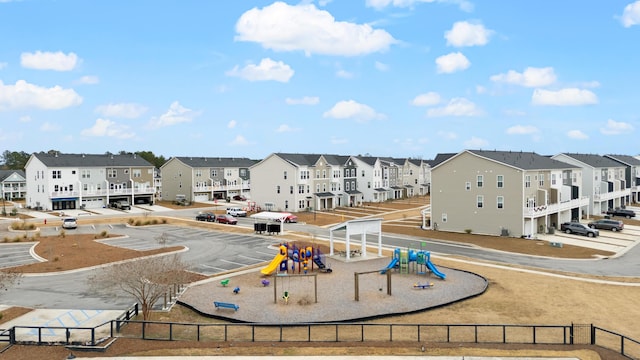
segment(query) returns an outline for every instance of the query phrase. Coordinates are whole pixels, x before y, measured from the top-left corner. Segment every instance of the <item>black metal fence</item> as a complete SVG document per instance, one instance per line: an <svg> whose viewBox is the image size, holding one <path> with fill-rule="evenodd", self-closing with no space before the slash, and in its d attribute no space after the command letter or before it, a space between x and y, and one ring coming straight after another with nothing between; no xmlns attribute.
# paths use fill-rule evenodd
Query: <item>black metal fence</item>
<svg viewBox="0 0 640 360"><path fill-rule="evenodd" d="M104 323L94 328L72 328L17 326L8 330L12 335L1 335L0 342L49 345L57 343L53 341L43 341L43 333L48 335L58 333L58 344L79 344L87 346L94 346L106 339L118 337L143 339L147 340L241 342L307 342L311 343L334 342L401 342L446 343L504 344L556 345L593 345L615 351L631 359L640 359L640 342L617 333L590 324L552 325L431 324L392 324L346 323L300 324L292 325L270 324L225 324L179 323L131 320L137 310L132 308L118 319Z"/></svg>

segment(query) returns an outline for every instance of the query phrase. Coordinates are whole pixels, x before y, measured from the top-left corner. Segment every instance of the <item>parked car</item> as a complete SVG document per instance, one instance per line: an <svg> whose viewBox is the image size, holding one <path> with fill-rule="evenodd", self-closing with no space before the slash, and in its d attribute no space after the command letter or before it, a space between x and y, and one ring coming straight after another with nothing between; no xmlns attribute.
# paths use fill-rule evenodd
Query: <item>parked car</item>
<svg viewBox="0 0 640 360"><path fill-rule="evenodd" d="M285 219L284 222L287 223L296 223L298 222L298 218L297 216L292 214L288 214Z"/></svg>
<svg viewBox="0 0 640 360"><path fill-rule="evenodd" d="M237 220L237 219L230 215L218 215L216 219L217 222L220 223L234 225L236 225L238 221Z"/></svg>
<svg viewBox="0 0 640 360"><path fill-rule="evenodd" d="M62 226L63 229L76 229L77 227L77 222L76 218L70 217L68 217L63 219Z"/></svg>
<svg viewBox="0 0 640 360"><path fill-rule="evenodd" d="M599 219L601 220L596 220L589 223L588 224L589 227L593 229L602 229L614 231L614 232L623 230L624 226L624 224L622 221L610 219Z"/></svg>
<svg viewBox="0 0 640 360"><path fill-rule="evenodd" d="M614 209L608 209L606 213L607 215L614 216L620 216L624 217L628 219L636 216L635 212L632 210L624 209L620 208L616 208Z"/></svg>
<svg viewBox="0 0 640 360"><path fill-rule="evenodd" d="M235 195L234 197L233 195L233 200L240 201L245 201L247 200L246 197L245 197L241 195Z"/></svg>
<svg viewBox="0 0 640 360"><path fill-rule="evenodd" d="M216 216L214 213L210 212L203 212L196 215L196 220L199 221L215 222L216 218Z"/></svg>
<svg viewBox="0 0 640 360"><path fill-rule="evenodd" d="M577 234L586 236L591 237L595 237L599 236L599 232L597 229L593 229L581 223L575 222L566 222L561 225L561 231L562 231L568 234Z"/></svg>
<svg viewBox="0 0 640 360"><path fill-rule="evenodd" d="M247 216L247 212L241 208L237 207L230 207L226 209L226 214L236 217L245 217Z"/></svg>

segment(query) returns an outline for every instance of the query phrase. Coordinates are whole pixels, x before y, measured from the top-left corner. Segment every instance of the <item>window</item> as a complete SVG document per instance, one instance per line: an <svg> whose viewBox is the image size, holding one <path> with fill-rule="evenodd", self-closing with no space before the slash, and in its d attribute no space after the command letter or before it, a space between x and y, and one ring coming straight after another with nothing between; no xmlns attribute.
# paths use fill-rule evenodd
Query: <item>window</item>
<svg viewBox="0 0 640 360"><path fill-rule="evenodd" d="M285 209L288 209L289 208L288 201L289 200L285 200Z"/></svg>
<svg viewBox="0 0 640 360"><path fill-rule="evenodd" d="M326 178L326 170L322 170L322 178Z"/></svg>
<svg viewBox="0 0 640 360"><path fill-rule="evenodd" d="M141 177L141 170L139 169L135 169L131 172L133 173L132 176L135 177ZM196 176L201 176L199 175L198 175Z"/></svg>
<svg viewBox="0 0 640 360"><path fill-rule="evenodd" d="M551 183L552 185L556 185L556 174L551 174Z"/></svg>
<svg viewBox="0 0 640 360"><path fill-rule="evenodd" d="M350 185L348 181L345 183L345 191L350 191Z"/></svg>
<svg viewBox="0 0 640 360"><path fill-rule="evenodd" d="M84 183L86 184L83 184L83 191L87 191L88 189L88 184Z"/></svg>
<svg viewBox="0 0 640 360"><path fill-rule="evenodd" d="M202 170L198 169L199 170L195 170L195 176L197 177L201 177L202 175ZM134 175L132 176L136 177L136 170L134 170Z"/></svg>
<svg viewBox="0 0 640 360"><path fill-rule="evenodd" d="M306 207L305 206L304 200L299 200L298 203L298 209L302 209Z"/></svg>
<svg viewBox="0 0 640 360"><path fill-rule="evenodd" d="M217 177L217 171L218 170L215 169L211 170L211 177Z"/></svg>
<svg viewBox="0 0 640 360"><path fill-rule="evenodd" d="M352 177L356 177L356 169L351 169L351 175Z"/></svg>
<svg viewBox="0 0 640 360"><path fill-rule="evenodd" d="M327 191L326 183L323 183L322 186L322 191L325 192Z"/></svg>
<svg viewBox="0 0 640 360"><path fill-rule="evenodd" d="M90 178L90 171L88 170L82 170L81 173L81 178L86 179Z"/></svg>
<svg viewBox="0 0 640 360"><path fill-rule="evenodd" d="M447 221L447 215L446 213L442 213L441 219L443 223L446 223Z"/></svg>
<svg viewBox="0 0 640 360"><path fill-rule="evenodd" d="M483 175L478 175L477 178L477 186L478 188L482 188L483 186Z"/></svg>
<svg viewBox="0 0 640 360"><path fill-rule="evenodd" d="M538 183L539 187L543 187L544 185L544 174L539 174L538 179Z"/></svg>
<svg viewBox="0 0 640 360"><path fill-rule="evenodd" d="M504 186L504 176L502 175L497 175L497 188L503 188Z"/></svg>
<svg viewBox="0 0 640 360"><path fill-rule="evenodd" d="M124 174L129 174L129 169L124 169Z"/></svg>
<svg viewBox="0 0 640 360"><path fill-rule="evenodd" d="M471 183L470 182L466 182L465 185L465 190L468 191L469 191L471 187Z"/></svg>
<svg viewBox="0 0 640 360"><path fill-rule="evenodd" d="M244 176L242 177L246 176L247 169L243 169L245 168L239 170L239 172L240 176Z"/></svg>
<svg viewBox="0 0 640 360"><path fill-rule="evenodd" d="M117 170L115 169L108 169L107 172L108 174L106 175L110 178L114 178L117 177Z"/></svg>
<svg viewBox="0 0 640 360"><path fill-rule="evenodd" d="M320 184L316 184L316 192L319 193L320 191Z"/></svg>
<svg viewBox="0 0 640 360"><path fill-rule="evenodd" d="M356 188L356 184L354 180L353 182L352 180L351 185L352 190L354 190L355 192Z"/></svg>
<svg viewBox="0 0 640 360"><path fill-rule="evenodd" d="M54 179L61 179L61 171L59 170L54 170L52 173L53 180Z"/></svg>
<svg viewBox="0 0 640 360"><path fill-rule="evenodd" d="M320 178L320 170L316 170L316 178Z"/></svg>
<svg viewBox="0 0 640 360"><path fill-rule="evenodd" d="M525 188L530 188L531 186L531 177L530 175L526 175L525 178Z"/></svg>
<svg viewBox="0 0 640 360"><path fill-rule="evenodd" d="M294 192L294 186L290 186L290 194L293 194Z"/></svg>
<svg viewBox="0 0 640 360"><path fill-rule="evenodd" d="M365 172L366 171L362 170L361 175L363 177L365 177Z"/></svg>
<svg viewBox="0 0 640 360"><path fill-rule="evenodd" d="M276 189L276 190L279 195L280 191L280 186L277 186Z"/></svg>
<svg viewBox="0 0 640 360"><path fill-rule="evenodd" d="M284 171L284 178L286 181L287 177L287 171Z"/></svg>
<svg viewBox="0 0 640 360"><path fill-rule="evenodd" d="M477 208L483 208L484 198L484 196L482 195L478 195L477 198Z"/></svg>
<svg viewBox="0 0 640 360"><path fill-rule="evenodd" d="M304 192L304 185L299 185L298 188L298 192L299 194L303 194Z"/></svg>
<svg viewBox="0 0 640 360"><path fill-rule="evenodd" d="M367 182L367 188L369 188L370 190L371 186L371 182Z"/></svg>
<svg viewBox="0 0 640 360"><path fill-rule="evenodd" d="M502 196L498 196L497 199L497 208L499 209L503 209L504 207L504 197Z"/></svg>
<svg viewBox="0 0 640 360"><path fill-rule="evenodd" d="M300 178L303 179L309 179L309 171L307 170L305 170L300 172Z"/></svg>

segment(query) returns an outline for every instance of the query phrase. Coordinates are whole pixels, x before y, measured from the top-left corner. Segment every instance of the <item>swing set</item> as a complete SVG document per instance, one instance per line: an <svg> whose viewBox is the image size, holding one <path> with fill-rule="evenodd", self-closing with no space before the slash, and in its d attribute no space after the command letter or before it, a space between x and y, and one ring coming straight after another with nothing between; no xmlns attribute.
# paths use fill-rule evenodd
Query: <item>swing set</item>
<svg viewBox="0 0 640 360"><path fill-rule="evenodd" d="M277 303L278 299L278 283L279 279L283 279L282 283L282 287L284 288L284 280L286 277L287 285L286 289L283 289L282 296L282 298L284 301L287 305L291 294L289 290L290 290L290 286L291 278L294 277L298 278L303 277L307 278L312 276L314 280L314 293L315 303L319 302L318 301L317 290L318 289L317 282L317 273L313 273L311 274L278 274L273 278L274 282L274 303Z"/></svg>

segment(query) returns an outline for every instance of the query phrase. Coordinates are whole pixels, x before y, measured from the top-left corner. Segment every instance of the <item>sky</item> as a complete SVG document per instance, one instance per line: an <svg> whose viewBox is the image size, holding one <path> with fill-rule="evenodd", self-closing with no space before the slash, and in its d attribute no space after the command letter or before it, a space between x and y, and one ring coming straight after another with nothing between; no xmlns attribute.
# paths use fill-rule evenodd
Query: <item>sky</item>
<svg viewBox="0 0 640 360"><path fill-rule="evenodd" d="M169 158L173 156L242 157L261 159L275 152L406 157L433 159L436 154L468 149L530 151L549 156L561 152L638 155L640 150L640 0L517 0L321 0L313 1L95 0L0 0L0 150L33 152L48 151L95 154L146 151Z"/></svg>

